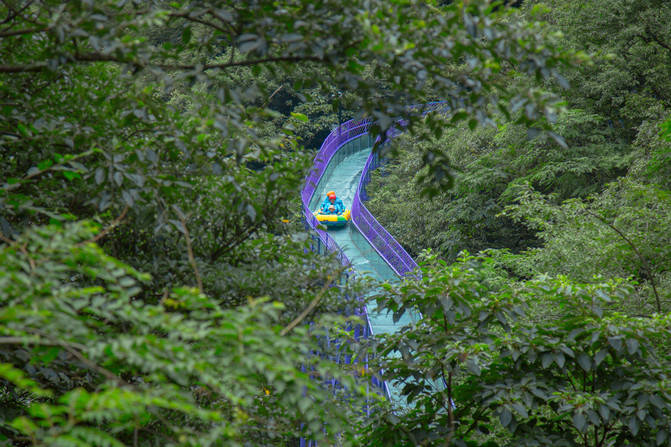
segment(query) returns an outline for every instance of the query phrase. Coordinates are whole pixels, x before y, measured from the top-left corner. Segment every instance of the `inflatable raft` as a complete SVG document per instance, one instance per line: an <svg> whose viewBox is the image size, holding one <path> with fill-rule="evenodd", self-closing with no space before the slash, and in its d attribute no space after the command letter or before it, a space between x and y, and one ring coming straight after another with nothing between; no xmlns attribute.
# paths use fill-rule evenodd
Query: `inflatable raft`
<svg viewBox="0 0 671 447"><path fill-rule="evenodd" d="M313 213L319 222L319 223L324 225L330 228L335 228L344 227L351 218L351 211L347 208L343 213L339 215L333 214L323 214L319 212L321 211L316 211Z"/></svg>

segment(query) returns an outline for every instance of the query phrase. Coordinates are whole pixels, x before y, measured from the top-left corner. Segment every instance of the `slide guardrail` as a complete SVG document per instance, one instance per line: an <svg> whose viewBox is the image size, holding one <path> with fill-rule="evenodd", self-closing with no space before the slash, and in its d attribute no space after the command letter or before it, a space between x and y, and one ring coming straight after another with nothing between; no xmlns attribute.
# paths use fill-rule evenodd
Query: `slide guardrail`
<svg viewBox="0 0 671 447"><path fill-rule="evenodd" d="M418 266L412 257L401 245L375 218L363 203L368 198L366 189L371 177L371 172L379 166L380 162L378 152L371 152L364 166L351 209L352 217L352 222L371 245L399 277L403 277L414 271ZM399 129L393 128L387 132L387 138L392 138L400 133Z"/></svg>
<svg viewBox="0 0 671 447"><path fill-rule="evenodd" d="M415 261L387 230L378 222L363 203L367 197L366 190L366 186L370 181L370 173L379 166L379 158L377 153L371 153L366 162L352 205L352 221L359 231L399 277L405 276L409 274L418 267Z"/></svg>
<svg viewBox="0 0 671 447"><path fill-rule="evenodd" d="M320 241L325 247L327 251L335 252L343 265L351 265L350 261L327 232L318 228L319 224L317 220L312 213L310 206L310 201L321 178L324 174L330 161L340 147L352 139L367 133L370 123L369 121L359 121L351 120L344 123L337 129L331 132L325 140L317 154L312 168L305 181L301 194L304 218L309 228L315 231Z"/></svg>
<svg viewBox="0 0 671 447"><path fill-rule="evenodd" d="M411 274L418 266L414 260L386 229L377 221L363 203L368 198L366 189L371 177L371 172L380 165L378 152L371 152L364 166L351 207L352 222L357 229L399 277ZM307 227L315 233L319 243L324 245L325 250L336 253L341 263L346 266L351 266L351 262L333 239L326 231L319 229L319 223L312 213L310 203L316 189L332 158L341 147L351 140L367 134L371 124L371 120L350 120L333 130L324 141L317 154L312 168L306 179L301 194L304 217ZM362 305L362 309L356 309L356 315L363 317L365 322L364 330L355 330L355 338L371 336L372 330L366 309ZM409 107L417 109L423 114L433 111L445 110L448 106L442 101ZM382 388L386 396L391 397L387 383L373 377L373 385ZM300 438L300 447L316 447L316 442ZM387 138L392 138L401 132L396 128L392 128L387 134ZM399 125L405 125L400 120Z"/></svg>
<svg viewBox="0 0 671 447"><path fill-rule="evenodd" d="M406 276L415 270L418 266L414 260L386 229L377 221L363 203L367 198L366 186L370 181L370 173L379 166L379 157L377 153L371 152L364 167L351 208L352 222L371 245L399 277ZM318 229L318 222L313 215L309 205L319 181L324 174L331 159L341 146L351 140L367 133L371 125L371 120L349 120L330 133L323 143L315 158L313 168L306 178L305 185L301 193L304 213L307 225L316 232L320 240L328 251L336 252L343 265L351 265L350 261L326 231ZM423 115L431 112L444 111L450 108L444 100L422 104L411 105L407 109L416 111ZM401 132L396 126L387 131L387 138L392 138ZM403 119L397 123L404 127Z"/></svg>
<svg viewBox="0 0 671 447"><path fill-rule="evenodd" d="M380 160L377 152L371 152L365 164L353 202L351 210L353 223L376 251L387 263L398 276L402 277L410 274L419 267L412 257L376 219L363 203L368 198L366 187L370 181L372 171L380 165ZM442 112L449 109L449 105L444 101L436 101L423 104L410 105L407 109L417 111L423 115L432 112ZM396 127L392 127L386 132L387 139L393 138L402 132ZM406 124L405 120L399 120L398 125L403 128ZM377 142L381 141L378 136Z"/></svg>
<svg viewBox="0 0 671 447"><path fill-rule="evenodd" d="M357 228L381 257L386 261L398 276L402 277L413 271L418 266L407 252L386 230L374 217L362 202L362 197L367 198L365 187L370 181L370 172L379 166L377 153L371 153L366 163L351 207L352 221ZM312 213L310 202L317 186L329 163L339 148L349 141L367 133L371 123L369 120L351 120L341 125L339 129L332 131L324 141L316 156L313 167L307 177L301 194L304 216L308 227L314 230L327 251L335 252L343 265L351 265L350 261L327 232L318 228L319 223ZM390 136L394 136L398 132L393 132Z"/></svg>
<svg viewBox="0 0 671 447"><path fill-rule="evenodd" d="M321 251L319 244L323 244L325 251L334 252L343 266L352 266L350 261L327 231L319 229L319 223L312 213L310 203L315 191L331 160L338 150L348 142L367 133L371 122L367 120L349 120L334 130L327 136L315 157L314 165L306 178L301 194L304 218L307 226L316 235L318 246L312 248ZM365 320L365 326L362 331L355 331L355 338L361 337L366 338L372 335L372 329L365 306L356 309L355 314ZM373 376L372 381L373 386L381 388L386 396L390 397L389 385Z"/></svg>

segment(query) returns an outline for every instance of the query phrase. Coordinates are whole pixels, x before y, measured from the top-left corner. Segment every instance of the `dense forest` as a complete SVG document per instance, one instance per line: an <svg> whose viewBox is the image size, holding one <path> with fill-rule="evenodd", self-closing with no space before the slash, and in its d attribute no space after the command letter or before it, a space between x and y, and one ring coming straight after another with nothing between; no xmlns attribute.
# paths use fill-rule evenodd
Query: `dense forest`
<svg viewBox="0 0 671 447"><path fill-rule="evenodd" d="M528 0L515 2L411 0L180 0L0 0L0 446L295 446L301 438L332 446L671 446L671 3L665 0ZM313 252L303 219L299 192L322 141L340 121L369 118L382 164L368 187L368 209L421 264L421 274L381 285L361 275L344 282L345 270L335 255ZM392 334L355 339L357 296L391 313L396 321L412 311L422 318ZM373 376L394 384L407 404L390 401L371 385ZM444 107L427 115L420 105L440 100ZM392 140L385 137L393 126L404 130Z"/></svg>

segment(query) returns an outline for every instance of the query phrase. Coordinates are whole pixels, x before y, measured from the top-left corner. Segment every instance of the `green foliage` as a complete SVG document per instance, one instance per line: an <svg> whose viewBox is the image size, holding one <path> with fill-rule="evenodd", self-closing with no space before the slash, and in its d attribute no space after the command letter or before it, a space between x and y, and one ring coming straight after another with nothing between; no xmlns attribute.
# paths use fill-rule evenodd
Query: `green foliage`
<svg viewBox="0 0 671 447"><path fill-rule="evenodd" d="M618 141L612 129L603 123L602 119L579 110L569 110L558 117L555 130L569 146L568 150L562 147L551 137L544 134L529 140L526 129L511 123L503 123L498 131L490 127L471 131L465 127L446 130L441 138L430 142L408 137L400 138L395 149L399 154L398 160L392 160L373 181L369 188L372 198L369 204L371 210L385 226L415 253L419 253L423 247L433 248L452 261L462 249L477 251L489 248L506 248L517 251L537 243L533 233L500 216L505 206L514 200L517 185L527 183L546 193L554 193L558 200L583 196L601 190L606 182L624 173L631 160L631 148ZM454 188L431 198L421 195L426 188L420 155L429 149L437 152L456 170ZM408 185L399 190L398 184Z"/></svg>
<svg viewBox="0 0 671 447"><path fill-rule="evenodd" d="M415 254L429 246L452 266L431 255L422 269L423 279L392 287L376 300L400 318L406 311L419 310L425 318L393 335L385 336L376 349L389 354L379 365L387 379L395 382L410 406L395 412L380 412L365 436L368 444L486 446L656 446L669 444L669 332L671 203L669 199L669 78L669 3L657 1L568 1L525 2L524 14L543 18L562 33L568 47L593 53L593 62L564 72L572 87L563 92L568 107L559 112L553 130L560 139L518 126L503 114L497 128L453 127L446 122L441 132L428 125L412 136L399 137L389 153L398 154L374 176L367 190L372 197L368 205L379 221ZM425 166L426 153L453 172L454 185L433 183ZM534 83L528 78L506 72L509 90ZM480 258L456 257L463 248L481 252Z"/></svg>
<svg viewBox="0 0 671 447"><path fill-rule="evenodd" d="M669 140L671 140L671 118L668 119L662 123L661 128L660 136L668 141Z"/></svg>
<svg viewBox="0 0 671 447"><path fill-rule="evenodd" d="M152 306L137 299L149 278L108 255L89 240L95 235L85 223L62 227L37 227L0 252L4 273L0 280L0 343L13 349L2 349L0 375L4 392L21 400L22 408L3 405L3 421L0 431L5 438L42 445L177 445L238 445L285 440L300 434L316 439L327 439L338 433L343 441L349 438L351 421L358 416L348 405L365 395L365 389L337 365L309 353L322 348L318 343L322 329L317 325L310 329L299 327L287 335L280 335L282 304L262 299L251 300L248 304L227 311L214 299L190 288L177 288ZM348 389L347 399L339 391L322 388L314 377L335 378ZM329 326L345 323L331 320Z"/></svg>
<svg viewBox="0 0 671 447"><path fill-rule="evenodd" d="M583 446L626 445L654 446L668 443L668 425L671 414L671 397L667 374L668 360L666 350L658 348L669 344L668 315L654 315L649 318L634 318L613 311L613 305L627 297L632 287L621 281L596 281L591 284L575 282L563 276L541 278L514 286L493 280L492 259L465 256L450 267L431 254L422 268L422 280L407 280L398 287L388 286L385 294L377 298L378 304L388 307L397 319L410 310L419 310L424 316L419 323L406 326L398 333L384 336L377 349L397 356L385 356L381 366L387 379L398 384L410 406L403 415L378 414L378 423L369 429L367 444L484 446L513 445L579 445ZM544 307L541 318L535 318L540 307Z"/></svg>
<svg viewBox="0 0 671 447"><path fill-rule="evenodd" d="M671 226L671 194L666 190L625 180L610 185L602 194L584 200L570 200L559 206L551 203L545 197L530 189L522 189L518 198L519 203L508 208L506 213L516 219L524 220L525 224L536 230L543 243L541 247L532 249L523 256L509 258L505 263L526 277L549 272L561 273L582 281L588 281L595 275L633 277L640 283L639 291L632 302L626 303L626 310L633 313L647 314L657 310L668 310L669 294L669 279L668 275L671 243L668 230Z"/></svg>
<svg viewBox="0 0 671 447"><path fill-rule="evenodd" d="M635 142L640 156L638 162L632 168L632 174L643 181L654 183L668 190L671 188L671 128L669 124L671 121L667 119L666 121L652 121L643 123L640 127Z"/></svg>
<svg viewBox="0 0 671 447"><path fill-rule="evenodd" d="M671 45L671 33L667 25L671 19L671 4L662 0L589 0L581 2L566 0L545 0L541 3L536 1L528 2L529 5L544 4L548 7L543 18L563 32L567 46L594 53L594 64L581 65L579 69L567 74L572 86L569 97L576 106L599 114L612 120L619 131L631 138L635 135L637 126L644 120L658 119L671 105Z"/></svg>
<svg viewBox="0 0 671 447"><path fill-rule="evenodd" d="M529 211L573 209L578 222L587 208L604 218L576 239L603 238L605 252L590 251L582 264L574 253L562 268L573 275L596 272L636 277L642 285L635 292L649 304L646 288L658 284L662 301L666 299L668 195L647 182L668 185L668 145L658 126L667 115L668 55L665 51L667 4L654 2L660 14L641 2L616 2L640 21L630 26L606 7L607 15L592 14L603 2L592 0L581 9L570 2L554 0L549 11L534 2L520 13L488 2L327 1L177 2L23 0L2 2L0 40L0 236L0 441L15 445L287 445L302 435L332 445L362 445L361 432L374 445L466 440L473 445L574 442L588 427L618 445L664 442L669 408L663 353L649 347L669 345L663 316L642 320L619 316L612 309L630 309L629 287L601 280L592 285L560 279L515 285L505 273L535 274L554 253L567 253L572 222L555 221L538 229ZM387 378L399 381L414 407L403 420L379 404L374 421L364 419L362 409L377 399L366 394L366 369L338 366L328 359L359 355L362 346L348 343L353 321L334 315L351 314L352 303L341 298L361 291L359 283L330 287L341 271L335 260L308 252L296 199L313 151L338 119L371 117L379 134L404 117L411 136L404 140L371 206L417 253L429 245L453 259L461 249L509 248L518 251L543 241L544 249L480 266L470 257L453 266L426 267L424 280L390 289L378 302L399 316L413 308L425 314L420 324L382 340L377 352L401 355L381 359ZM608 48L612 22L619 27L612 47L629 51L581 69L584 85L567 68L588 61L580 46L600 42ZM566 204L522 202L499 217L526 183L557 201L575 197L594 199ZM600 195L605 185L630 168L635 181ZM421 103L445 99L449 111L423 117ZM565 111L553 91L568 87L566 76L574 81ZM624 244L609 227L628 228L632 243ZM530 376L544 399L526 392ZM539 17L564 30L562 35L536 21ZM570 394L568 379L586 389ZM582 270L589 260L598 261L596 268ZM338 387L321 386L334 378Z"/></svg>
<svg viewBox="0 0 671 447"><path fill-rule="evenodd" d="M0 36L3 58L0 85L3 100L0 145L3 161L0 176L8 180L0 190L3 233L10 237L30 225L88 217L117 227L100 241L114 255L152 275L156 291L150 302L175 285L201 282L206 292L222 297L229 293L215 273L235 269L248 242L301 229L298 225L281 225L282 218L292 220L296 193L310 158L299 146L300 139L314 148L335 120L336 109L344 109L343 119L356 112L374 118L380 132L404 115L411 125L420 119L420 110L406 108L409 103L422 103L428 98L447 98L460 119L469 116L482 123L490 122L488 104L496 101L503 110L525 107L520 121L542 123L555 113L554 98L525 89L507 90L497 74L506 63L539 78L559 78L559 69L573 58L540 27L504 11L493 12L485 1L439 7L401 2L352 3L291 1L282 8L267 0L250 6L225 1L210 9L186 2L148 4L112 1L72 3L47 0L26 3L21 15L6 5L7 26ZM426 159L433 176L445 174L440 165ZM188 257L186 231L192 235L193 261ZM297 251L290 242L281 243L280 251ZM183 211L185 223L176 220L175 206ZM194 278L193 264L205 275ZM262 263L276 254L261 254ZM273 293L267 286L260 295Z"/></svg>
<svg viewBox="0 0 671 447"><path fill-rule="evenodd" d="M490 121L487 104L496 100L503 108L524 107L523 122L540 121L554 112L553 98L531 92L507 92L496 75L506 63L539 78L560 78L558 68L570 61L557 42L549 39L532 23L507 19L504 13L493 13L486 2L470 2L467 6L455 4L439 9L429 4L419 7L407 2L380 2L369 5L295 1L280 9L273 1L262 1L249 7L223 1L215 8L201 8L184 1L151 5L113 1L73 3L46 0L26 5L25 14L13 14L1 42L5 57L0 72L15 74L2 83L8 105L2 109L6 125L2 133L12 153L32 153L32 160L16 160L17 178L24 177L34 164L53 158L53 143L78 155L95 146L106 156L103 171L88 165L89 179L104 189L93 201L101 210L119 202L131 205L143 195L156 196L153 190L144 193L144 184L157 182L156 176L144 176L136 161L156 170L158 161L176 163L172 176L197 162L201 154L241 157L248 149L268 147L268 127L259 123L277 118L274 109L290 112L284 106L268 104L278 94L284 94L291 83L294 101L301 99L302 89L342 92L348 109L374 117L381 132L402 115L416 122L419 113L407 110L407 103L422 102L427 96L449 99L453 107L485 124ZM459 72L446 77L442 70L468 62ZM81 194L55 201L64 206L68 201L91 196ZM32 99L25 109L11 104L24 104L23 96ZM177 107L165 107L165 100L172 97Z"/></svg>

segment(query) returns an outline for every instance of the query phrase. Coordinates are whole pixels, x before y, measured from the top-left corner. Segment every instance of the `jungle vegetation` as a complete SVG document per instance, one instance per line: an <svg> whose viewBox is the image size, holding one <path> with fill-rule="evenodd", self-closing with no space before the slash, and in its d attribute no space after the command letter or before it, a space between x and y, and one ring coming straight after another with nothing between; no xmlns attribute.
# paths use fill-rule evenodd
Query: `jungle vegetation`
<svg viewBox="0 0 671 447"><path fill-rule="evenodd" d="M671 314L671 4L662 0L528 0L524 2L384 0L211 0L1 0L0 15L0 446L292 446L301 436L323 445L458 446L671 446ZM334 257L312 253L302 221L298 193L316 150L339 119L369 118L380 135L403 118L407 132L376 147L388 160L369 186L371 211L422 264L422 277L385 285L340 280L344 269ZM353 297L380 290L372 299L398 317L419 309L423 319L395 334L354 342ZM399 384L409 407L395 408L370 386L373 374ZM445 100L444 112L427 114L407 105ZM347 355L370 362L340 364L334 359Z"/></svg>

